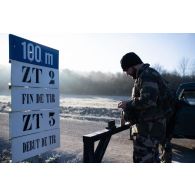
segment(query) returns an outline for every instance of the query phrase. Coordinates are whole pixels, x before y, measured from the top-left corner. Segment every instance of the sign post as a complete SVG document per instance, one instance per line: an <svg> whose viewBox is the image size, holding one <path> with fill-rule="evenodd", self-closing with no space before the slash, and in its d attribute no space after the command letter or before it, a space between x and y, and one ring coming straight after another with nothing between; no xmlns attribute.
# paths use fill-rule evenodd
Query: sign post
<svg viewBox="0 0 195 195"><path fill-rule="evenodd" d="M17 36L9 34L9 57L11 64L11 102L10 125L10 133L12 152L12 162L19 162L29 158L60 146L60 136L59 113L59 51Z"/></svg>

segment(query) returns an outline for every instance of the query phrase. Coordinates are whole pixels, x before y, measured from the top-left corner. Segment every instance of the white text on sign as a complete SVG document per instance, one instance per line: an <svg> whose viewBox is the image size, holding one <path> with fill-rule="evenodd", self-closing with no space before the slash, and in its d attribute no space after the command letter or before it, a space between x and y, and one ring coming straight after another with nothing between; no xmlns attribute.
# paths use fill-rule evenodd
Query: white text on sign
<svg viewBox="0 0 195 195"><path fill-rule="evenodd" d="M24 42L21 43L23 50L23 59L25 60L34 61L38 63L40 63L42 60L42 51L40 46L38 45L34 45L33 43L24 41ZM53 54L46 52L44 53L45 57L44 55L45 62L43 62L47 65L49 65L53 66Z"/></svg>

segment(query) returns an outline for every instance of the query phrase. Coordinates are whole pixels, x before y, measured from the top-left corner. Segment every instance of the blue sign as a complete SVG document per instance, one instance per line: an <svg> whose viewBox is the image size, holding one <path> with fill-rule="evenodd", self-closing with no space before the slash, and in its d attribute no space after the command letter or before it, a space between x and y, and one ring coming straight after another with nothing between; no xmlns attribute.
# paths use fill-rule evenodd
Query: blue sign
<svg viewBox="0 0 195 195"><path fill-rule="evenodd" d="M9 59L36 65L52 68L58 69L59 67L59 51L55 49L39 44L23 38L10 34L9 35Z"/></svg>

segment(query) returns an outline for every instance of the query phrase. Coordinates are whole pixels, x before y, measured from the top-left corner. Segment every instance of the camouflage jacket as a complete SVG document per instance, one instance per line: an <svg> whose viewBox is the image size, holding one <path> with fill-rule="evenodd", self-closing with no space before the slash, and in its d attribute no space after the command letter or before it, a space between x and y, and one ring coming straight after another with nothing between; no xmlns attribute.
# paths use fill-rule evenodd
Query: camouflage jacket
<svg viewBox="0 0 195 195"><path fill-rule="evenodd" d="M138 122L147 121L154 121L158 119L165 118L164 111L161 105L163 101L161 98L162 94L165 93L166 88L161 86L165 86L164 81L160 74L155 70L154 69L149 67L151 65L147 64L145 64L138 70L133 89L132 90L132 99L131 101L127 103L127 106L125 112L130 113L130 111L134 111L135 114Z"/></svg>

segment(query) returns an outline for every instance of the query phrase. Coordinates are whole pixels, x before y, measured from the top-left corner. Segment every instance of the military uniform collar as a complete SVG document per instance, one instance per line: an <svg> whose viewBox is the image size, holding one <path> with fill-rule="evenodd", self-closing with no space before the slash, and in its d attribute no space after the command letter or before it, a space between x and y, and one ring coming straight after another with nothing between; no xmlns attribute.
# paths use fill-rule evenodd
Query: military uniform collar
<svg viewBox="0 0 195 195"><path fill-rule="evenodd" d="M144 65L140 67L142 68L138 69L136 77L136 79L140 77L139 76L143 73L142 72L146 71L144 70L146 69L151 65L147 64L142 64Z"/></svg>

